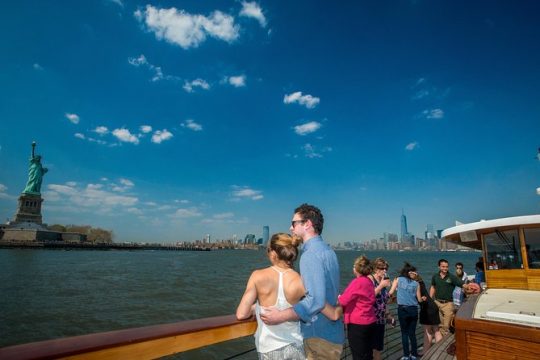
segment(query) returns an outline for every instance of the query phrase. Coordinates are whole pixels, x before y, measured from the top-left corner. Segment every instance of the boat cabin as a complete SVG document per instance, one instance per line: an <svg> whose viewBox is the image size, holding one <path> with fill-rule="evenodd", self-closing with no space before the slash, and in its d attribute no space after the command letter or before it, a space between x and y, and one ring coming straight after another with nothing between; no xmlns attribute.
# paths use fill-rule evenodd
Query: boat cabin
<svg viewBox="0 0 540 360"><path fill-rule="evenodd" d="M457 359L538 359L540 352L540 215L532 215L481 221L468 224L461 224L443 231L442 238L464 246L481 250L486 283L482 284L482 293L471 297L464 303L456 315L455 322L456 354Z"/></svg>

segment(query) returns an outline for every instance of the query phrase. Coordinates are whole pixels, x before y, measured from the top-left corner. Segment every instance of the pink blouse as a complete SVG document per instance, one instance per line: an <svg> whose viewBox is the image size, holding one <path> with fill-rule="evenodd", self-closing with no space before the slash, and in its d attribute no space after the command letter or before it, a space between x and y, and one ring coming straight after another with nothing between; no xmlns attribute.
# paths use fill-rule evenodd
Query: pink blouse
<svg viewBox="0 0 540 360"><path fill-rule="evenodd" d="M344 291L343 294L338 297L338 301L344 309L344 321L346 324L351 323L361 325L367 325L375 322L376 318L374 305L375 301L375 291L373 282L367 276L361 276L352 280L351 282Z"/></svg>

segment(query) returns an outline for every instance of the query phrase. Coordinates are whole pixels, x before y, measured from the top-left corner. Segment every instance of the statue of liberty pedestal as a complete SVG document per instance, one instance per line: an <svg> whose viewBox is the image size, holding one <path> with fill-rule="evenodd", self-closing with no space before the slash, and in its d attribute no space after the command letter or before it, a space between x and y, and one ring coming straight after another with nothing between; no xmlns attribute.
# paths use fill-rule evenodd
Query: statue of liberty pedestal
<svg viewBox="0 0 540 360"><path fill-rule="evenodd" d="M22 193L25 194L29 194L40 195L40 191L44 174L49 170L43 167L41 163L41 155L35 155L35 148L36 144L34 141L32 144L32 155L30 159L28 178L25 188Z"/></svg>
<svg viewBox="0 0 540 360"><path fill-rule="evenodd" d="M45 168L44 169L41 163L41 156L35 154L36 143L32 142L32 151L29 166L27 183L18 200L18 206L14 221L13 223L26 228L41 228L42 222L41 208L43 200L41 196L41 188L44 174L49 170Z"/></svg>

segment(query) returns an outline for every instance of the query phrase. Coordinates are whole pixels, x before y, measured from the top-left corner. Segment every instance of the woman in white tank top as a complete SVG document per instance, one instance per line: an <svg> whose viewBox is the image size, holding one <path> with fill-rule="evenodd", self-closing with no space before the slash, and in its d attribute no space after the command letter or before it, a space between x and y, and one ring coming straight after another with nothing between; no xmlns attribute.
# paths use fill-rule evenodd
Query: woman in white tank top
<svg viewBox="0 0 540 360"><path fill-rule="evenodd" d="M236 315L239 320L248 318L255 314L258 324L255 339L259 359L305 359L302 336L300 332L300 326L298 321L285 322L277 325L266 325L260 319L260 313L264 311L264 307L275 307L281 310L288 308L296 303L304 296L305 290L300 275L293 268L293 264L298 255L298 247L300 239L293 238L289 235L284 233L273 234L269 242L268 249L268 256L272 266L259 270L255 270L249 278L245 292L236 311Z"/></svg>

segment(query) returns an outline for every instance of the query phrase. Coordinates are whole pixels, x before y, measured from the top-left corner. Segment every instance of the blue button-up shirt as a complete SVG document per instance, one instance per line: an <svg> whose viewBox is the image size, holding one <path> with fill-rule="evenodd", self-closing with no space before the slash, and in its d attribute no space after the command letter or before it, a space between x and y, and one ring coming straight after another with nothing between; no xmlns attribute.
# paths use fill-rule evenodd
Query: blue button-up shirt
<svg viewBox="0 0 540 360"><path fill-rule="evenodd" d="M301 320L301 329L304 338L321 338L330 342L338 344L343 344L344 340L344 332L342 320L332 321L319 312L324 308L326 302L332 305L336 304L340 284L339 279L340 274L338 261L335 252L323 240L320 236L316 236L305 243L303 247L303 252L300 261L300 271L306 291L305 297L299 302L292 307Z"/></svg>

